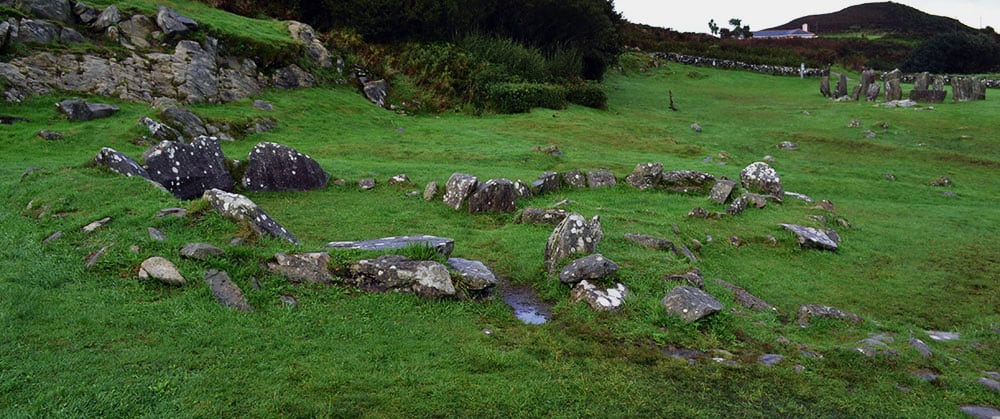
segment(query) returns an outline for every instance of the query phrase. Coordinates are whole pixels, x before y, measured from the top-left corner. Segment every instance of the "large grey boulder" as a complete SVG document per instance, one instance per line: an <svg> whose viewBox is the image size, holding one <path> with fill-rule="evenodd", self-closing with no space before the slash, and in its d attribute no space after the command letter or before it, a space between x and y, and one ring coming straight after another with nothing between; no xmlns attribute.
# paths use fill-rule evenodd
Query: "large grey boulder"
<svg viewBox="0 0 1000 419"><path fill-rule="evenodd" d="M74 23L72 8L68 0L20 0L22 9L26 11L30 14L39 18L48 20L57 21L66 24L70 24Z"/></svg>
<svg viewBox="0 0 1000 419"><path fill-rule="evenodd" d="M194 113L186 109L175 107L167 107L160 112L160 116L163 122L169 126L178 130L187 138L195 138L208 135L204 122Z"/></svg>
<svg viewBox="0 0 1000 419"><path fill-rule="evenodd" d="M211 269L205 272L205 281L219 304L224 307L231 308L241 311L250 311L254 309L248 302L243 292L238 285L234 283L226 272L213 269Z"/></svg>
<svg viewBox="0 0 1000 419"><path fill-rule="evenodd" d="M798 323L803 326L808 325L813 318L820 318L850 321L854 323L862 323L862 318L855 314L841 310L837 308L829 306L806 304L802 304L798 311Z"/></svg>
<svg viewBox="0 0 1000 419"><path fill-rule="evenodd" d="M190 144L171 141L164 141L152 147L144 153L145 167L151 178L165 187L179 199L189 200L199 198L207 191L213 189L231 191L235 183L225 165L225 159L218 139L213 137L200 137Z"/></svg>
<svg viewBox="0 0 1000 419"><path fill-rule="evenodd" d="M316 35L314 28L307 24L295 21L290 21L288 25L288 29L293 39L299 40L305 44L305 56L311 60L322 68L331 68L333 65L331 54Z"/></svg>
<svg viewBox="0 0 1000 419"><path fill-rule="evenodd" d="M670 293L661 300L661 303L669 314L676 315L680 317L687 322L695 322L711 315L723 309L723 305L715 298L709 294L697 288L689 286L677 286Z"/></svg>
<svg viewBox="0 0 1000 419"><path fill-rule="evenodd" d="M595 171L589 171L587 174L587 186L591 188L597 188L614 186L618 183L615 175L606 169L603 169Z"/></svg>
<svg viewBox="0 0 1000 419"><path fill-rule="evenodd" d="M101 118L109 117L115 114L120 110L117 106L105 104L91 103L77 99L70 99L59 102L56 106L58 110L66 115L69 120L81 122Z"/></svg>
<svg viewBox="0 0 1000 419"><path fill-rule="evenodd" d="M44 44L53 43L59 41L60 28L54 24L41 20L25 19L21 19L18 27L17 36L12 38L17 41L23 43L31 43Z"/></svg>
<svg viewBox="0 0 1000 419"><path fill-rule="evenodd" d="M603 237L599 215L595 216L589 221L585 220L583 216L573 212L563 220L554 230L547 241L544 258L546 271L550 273L554 273L562 260L576 254L581 254L585 255L594 253L597 245Z"/></svg>
<svg viewBox="0 0 1000 419"><path fill-rule="evenodd" d="M543 172L531 185L531 192L537 195L553 192L557 191L560 187L560 182L558 173L554 172Z"/></svg>
<svg viewBox="0 0 1000 419"><path fill-rule="evenodd" d="M118 24L121 19L121 13L117 6L113 4L105 8L90 25L95 30L101 31Z"/></svg>
<svg viewBox="0 0 1000 419"><path fill-rule="evenodd" d="M89 6L82 2L74 2L72 8L73 13L82 24L88 25L95 21L98 15L97 10Z"/></svg>
<svg viewBox="0 0 1000 419"><path fill-rule="evenodd" d="M407 247L420 246L431 248L444 257L449 257L454 248L454 239L427 235L410 235L412 236L388 237L379 239L362 241L345 241L331 242L325 245L324 249L349 249L375 251L387 251L403 249Z"/></svg>
<svg viewBox="0 0 1000 419"><path fill-rule="evenodd" d="M77 31L69 27L61 27L59 35L59 41L64 44L78 43L82 43L86 42L86 38L81 34Z"/></svg>
<svg viewBox="0 0 1000 419"><path fill-rule="evenodd" d="M623 283L618 283L612 288L602 288L586 280L582 280L572 289L570 297L571 301L576 302L584 302L594 310L599 311L613 311L619 308L623 304L625 299L630 294L628 289Z"/></svg>
<svg viewBox="0 0 1000 419"><path fill-rule="evenodd" d="M225 217L239 223L247 223L256 234L264 236L276 237L298 245L298 239L286 229L275 221L255 203L245 196L216 189L211 189L204 192L203 196L213 207L217 211Z"/></svg>
<svg viewBox="0 0 1000 419"><path fill-rule="evenodd" d="M562 183L563 184L569 187L578 189L587 187L586 178L581 170L576 169L561 173Z"/></svg>
<svg viewBox="0 0 1000 419"><path fill-rule="evenodd" d="M521 212L520 222L526 224L545 224L554 226L558 225L570 214L567 210L560 209L526 208Z"/></svg>
<svg viewBox="0 0 1000 419"><path fill-rule="evenodd" d="M662 179L663 173L663 167L661 163L641 163L636 166L631 174L626 177L625 181L634 187L640 189L649 189L658 185Z"/></svg>
<svg viewBox="0 0 1000 419"><path fill-rule="evenodd" d="M709 200L721 205L725 205L731 198L736 188L737 184L734 180L723 179L716 181L709 194Z"/></svg>
<svg viewBox="0 0 1000 419"><path fill-rule="evenodd" d="M460 258L448 258L448 264L454 271L458 273L465 288L472 291L483 291L494 287L497 283L497 279L495 275L486 265L479 261Z"/></svg>
<svg viewBox="0 0 1000 419"><path fill-rule="evenodd" d="M715 177L710 174L698 171L684 170L672 171L663 172L659 186L663 187L671 191L684 193L693 192L707 192L715 184Z"/></svg>
<svg viewBox="0 0 1000 419"><path fill-rule="evenodd" d="M445 204L457 210L461 208L462 205L475 189L478 184L478 179L474 176L462 173L454 173L447 182L445 188L445 192L443 199Z"/></svg>
<svg viewBox="0 0 1000 419"><path fill-rule="evenodd" d="M288 90L310 87L314 86L316 82L315 78L310 74L295 64L277 69L273 76L272 82L275 87Z"/></svg>
<svg viewBox="0 0 1000 419"><path fill-rule="evenodd" d="M185 284L186 280L179 272L174 264L165 258L156 256L146 259L141 263L138 275L141 278L151 278L167 285L180 286Z"/></svg>
<svg viewBox="0 0 1000 419"><path fill-rule="evenodd" d="M361 260L351 264L350 271L354 284L364 290L380 292L395 291L413 293L425 298L435 298L455 295L456 291L449 272L445 266L435 261L414 260L398 255L385 255L376 259L366 260Z"/></svg>
<svg viewBox="0 0 1000 419"><path fill-rule="evenodd" d="M267 264L267 269L276 274L283 276L291 283L331 284L333 280L333 276L330 271L329 264L331 259L328 253L322 252L312 252L314 253L292 254L279 253L275 254L274 261Z"/></svg>
<svg viewBox="0 0 1000 419"><path fill-rule="evenodd" d="M901 83L902 75L901 71L898 69L894 69L883 76L885 84L885 101L890 101L901 100L903 95Z"/></svg>
<svg viewBox="0 0 1000 419"><path fill-rule="evenodd" d="M330 177L314 159L287 146L269 142L260 142L249 152L247 168L241 182L244 188L251 191L304 191L325 188Z"/></svg>
<svg viewBox="0 0 1000 419"><path fill-rule="evenodd" d="M122 43L127 46L131 45L142 48L150 48L149 36L156 30L156 26L154 22L146 16L137 14L132 16L130 19L121 21L119 25L120 34ZM127 37L127 43L125 42Z"/></svg>
<svg viewBox="0 0 1000 419"><path fill-rule="evenodd" d="M613 261L597 253L573 261L564 267L559 274L560 281L565 284L575 284L585 280L597 281L614 275L619 271L619 266Z"/></svg>
<svg viewBox="0 0 1000 419"><path fill-rule="evenodd" d="M177 96L187 103L210 102L217 102L220 95L219 83L217 78L219 74L216 56L211 52L207 51L196 42L189 40L182 40L177 44L172 60L173 80L176 85Z"/></svg>
<svg viewBox="0 0 1000 419"><path fill-rule="evenodd" d="M792 224L778 224L782 227L796 234L798 242L803 249L814 249L836 251L840 240L839 236L834 230L824 230L816 228Z"/></svg>
<svg viewBox="0 0 1000 419"><path fill-rule="evenodd" d="M752 192L759 193L771 196L780 203L784 194L780 178L776 171L765 162L756 162L749 165L740 172L741 183L742 187Z"/></svg>
<svg viewBox="0 0 1000 419"><path fill-rule="evenodd" d="M513 182L507 179L491 179L477 187L475 192L470 195L468 199L468 209L470 213L493 212L513 212L516 208L516 200L517 194Z"/></svg>
<svg viewBox="0 0 1000 419"><path fill-rule="evenodd" d="M982 100L986 100L986 85L981 79L974 77L952 77L951 81L952 91L952 97L955 102L960 102Z"/></svg>
<svg viewBox="0 0 1000 419"><path fill-rule="evenodd" d="M142 167L134 160L128 156L116 150L104 146L95 157L95 162L100 165L106 167L112 171L128 177L135 176L150 179L150 177L146 170Z"/></svg>
<svg viewBox="0 0 1000 419"><path fill-rule="evenodd" d="M139 123L147 128L153 138L159 141L173 141L182 142L184 137L181 132L168 125L157 121L145 116L144 116L139 119Z"/></svg>
<svg viewBox="0 0 1000 419"><path fill-rule="evenodd" d="M167 38L178 36L198 29L199 25L194 19L180 14L165 6L160 5L158 9L156 17L156 23Z"/></svg>

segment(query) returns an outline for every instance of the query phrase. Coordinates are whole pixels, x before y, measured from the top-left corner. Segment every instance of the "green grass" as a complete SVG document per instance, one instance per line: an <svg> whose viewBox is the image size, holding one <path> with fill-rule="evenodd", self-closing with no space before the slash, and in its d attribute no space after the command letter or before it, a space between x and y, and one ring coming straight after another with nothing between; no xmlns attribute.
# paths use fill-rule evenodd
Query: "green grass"
<svg viewBox="0 0 1000 419"><path fill-rule="evenodd" d="M835 103L819 96L816 81L671 65L644 73L608 74L609 109L535 110L529 114L400 116L373 106L348 87L263 92L258 98L275 104L271 113L253 108L249 100L190 108L205 119L273 118L279 122L276 130L222 145L228 157L242 159L258 141L275 141L311 155L333 176L349 183L306 193L248 193L250 197L303 241L297 249L276 240L258 240L240 248L227 244L242 231L198 202L181 202L139 180L119 177L87 163L103 145L140 158L138 117L153 113L146 105L93 97L123 108L114 118L71 124L51 106L63 96L36 97L22 104L0 104L0 113L30 117L32 122L3 126L0 142L0 283L0 416L310 417L315 416L609 416L756 417L957 416L960 404L996 404L996 395L974 383L984 370L997 370L1000 318L1000 243L1000 213L995 206L1000 150L993 128L998 101L936 105L934 110L876 108L868 103ZM618 277L634 294L618 314L595 313L568 300L569 290L544 273L542 257L550 228L515 224L513 214L473 215L406 195L433 180L442 185L453 172L530 181L546 170L608 168L622 178L639 162L662 162L666 168L699 170L735 179L744 166L772 154L786 189L831 201L854 228L837 228L844 240L838 253L801 250L778 222L816 224L809 215L831 215L795 199L719 220L687 219L692 206L722 211L703 196L636 190L624 185L600 190L566 190L520 202L519 207L550 205L568 199L567 208L587 216L600 215L606 237L598 249L623 267ZM513 284L529 284L553 304L554 320L542 326L523 325L500 300L479 302L425 301L411 295L364 293L340 287L294 286L260 268L275 252L316 251L329 241L366 239L407 234L432 234L456 239L455 256L482 260ZM690 326L665 314L658 302L673 286L660 277L697 266L728 311ZM210 267L228 271L257 310L240 314L217 306L201 278ZM698 265L626 242L624 233L650 234L683 243L704 242ZM190 283L177 289L137 279L138 263L154 254L173 259ZM804 329L795 324L795 310L804 303L832 305L864 316L862 326L822 320ZM723 278L776 305L778 313L745 313L712 278ZM673 347L728 351L739 366L702 361L692 367L661 352ZM865 358L852 347L871 333L893 333L897 355ZM200 262L179 259L179 247L197 240L225 248L228 256ZM911 332L931 345L936 354L926 361L905 343ZM157 219L157 209L185 205L196 215L183 219ZM217 11L180 1L176 7L208 23ZM930 342L925 329L961 331L957 342ZM769 369L753 362L764 352L787 355L779 365ZM940 383L925 383L909 375L920 368L943 374ZM531 151L532 146L556 144L565 155L557 158ZM105 228L86 235L79 228L102 217L113 217ZM107 245L109 251L92 269L82 266L86 256ZM34 135L41 129L60 131L67 139L50 143ZM381 184L373 191L358 191L355 180L374 176ZM417 186L388 186L389 176L406 173ZM950 188L930 187L929 181L945 174L955 182ZM167 233L166 243L149 240L147 226ZM283 307L278 296L292 294L299 300L298 308ZM785 139L799 144L797 152L774 148ZM680 112L667 110L667 90L673 92ZM47 245L40 241L57 230L65 236ZM730 235L742 238L744 247L728 245ZM688 127L696 121L705 129L700 135ZM853 118L863 127L847 128Z"/></svg>

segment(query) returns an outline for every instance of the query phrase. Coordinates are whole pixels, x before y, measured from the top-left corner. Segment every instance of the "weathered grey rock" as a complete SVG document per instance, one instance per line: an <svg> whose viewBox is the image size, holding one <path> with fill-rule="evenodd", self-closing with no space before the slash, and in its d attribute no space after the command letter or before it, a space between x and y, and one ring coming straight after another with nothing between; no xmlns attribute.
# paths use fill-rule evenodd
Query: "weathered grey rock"
<svg viewBox="0 0 1000 419"><path fill-rule="evenodd" d="M183 136L181 132L168 125L159 122L148 117L144 116L140 118L139 123L147 128L153 138L159 141L176 141L180 142L183 141Z"/></svg>
<svg viewBox="0 0 1000 419"><path fill-rule="evenodd" d="M48 236L44 239L42 240L42 244L47 244L55 241L59 239L65 234L61 231L56 231Z"/></svg>
<svg viewBox="0 0 1000 419"><path fill-rule="evenodd" d="M709 294L697 288L689 286L677 286L668 295L663 298L661 302L668 314L680 316L681 318L690 323L700 320L722 310L723 306L719 301Z"/></svg>
<svg viewBox="0 0 1000 419"><path fill-rule="evenodd" d="M462 205L475 189L478 184L478 179L474 176L462 173L454 173L447 182L445 188L445 193L443 197L444 203L456 210L460 209Z"/></svg>
<svg viewBox="0 0 1000 419"><path fill-rule="evenodd" d="M431 181L425 187L423 194L423 199L426 201L433 201L437 196L438 190L438 186L437 182Z"/></svg>
<svg viewBox="0 0 1000 419"><path fill-rule="evenodd" d="M87 25L93 22L97 19L98 13L94 8L89 6L82 2L75 2L72 9L73 13L81 23Z"/></svg>
<svg viewBox="0 0 1000 419"><path fill-rule="evenodd" d="M760 356L759 361L762 364L766 366L771 367L781 362L784 358L784 356L779 354L765 354Z"/></svg>
<svg viewBox="0 0 1000 419"><path fill-rule="evenodd" d="M570 297L572 302L586 302L593 310L600 311L613 311L619 308L623 304L625 299L629 294L628 288L622 283L618 283L612 288L603 289L593 284L587 280L582 280L572 289Z"/></svg>
<svg viewBox="0 0 1000 419"><path fill-rule="evenodd" d="M985 406L963 405L960 410L967 415L977 419L995 419L1000 417L1000 410L993 407Z"/></svg>
<svg viewBox="0 0 1000 419"><path fill-rule="evenodd" d="M119 9L113 4L107 7L99 14L94 22L90 25L94 30L102 31L110 27L118 24L121 19L121 14Z"/></svg>
<svg viewBox="0 0 1000 419"><path fill-rule="evenodd" d="M569 215L568 211L561 209L526 208L521 212L520 222L526 224L537 224L558 225Z"/></svg>
<svg viewBox="0 0 1000 419"><path fill-rule="evenodd" d="M554 273L562 260L576 254L591 254L595 252L597 244L604 238L599 216L594 216L588 223L581 214L571 213L554 230L547 242L545 252L545 267L547 272Z"/></svg>
<svg viewBox="0 0 1000 419"><path fill-rule="evenodd" d="M730 200L735 189L738 184L734 181L726 179L715 181L715 184L709 194L709 200L721 205L725 205Z"/></svg>
<svg viewBox="0 0 1000 419"><path fill-rule="evenodd" d="M763 300L751 294L747 291L740 287L717 278L715 282L732 291L734 295L734 300L743 307L753 310L765 311L776 311L775 307Z"/></svg>
<svg viewBox="0 0 1000 419"><path fill-rule="evenodd" d="M862 318L855 314L843 311L834 307L808 304L802 304L798 311L798 323L803 326L808 325L811 319L818 318L841 320L849 321L855 323L862 323Z"/></svg>
<svg viewBox="0 0 1000 419"><path fill-rule="evenodd" d="M830 83L830 79L829 75L824 75L820 81L820 92L822 96L828 98L832 96L832 93Z"/></svg>
<svg viewBox="0 0 1000 419"><path fill-rule="evenodd" d="M49 20L56 21L67 24L74 24L74 19L71 6L68 0L20 0L21 8L30 14L39 18Z"/></svg>
<svg viewBox="0 0 1000 419"><path fill-rule="evenodd" d="M253 102L253 106L258 109L269 111L273 110L274 108L272 104L266 101L255 99Z"/></svg>
<svg viewBox="0 0 1000 419"><path fill-rule="evenodd" d="M177 96L183 99L185 103L208 102L217 102L220 95L219 83L217 77L219 73L216 56L202 48L198 43L188 40L182 40L177 44L172 62L172 68L177 91Z"/></svg>
<svg viewBox="0 0 1000 419"><path fill-rule="evenodd" d="M795 143L788 141L783 141L776 145L776 149L777 148L781 150L798 150L799 147Z"/></svg>
<svg viewBox="0 0 1000 419"><path fill-rule="evenodd" d="M870 84L865 92L865 97L867 101L876 101L881 93L881 87L878 83Z"/></svg>
<svg viewBox="0 0 1000 419"><path fill-rule="evenodd" d="M561 157L563 154L559 148L555 145L550 144L546 146L536 146L532 147L532 151L533 151L549 155L555 157Z"/></svg>
<svg viewBox="0 0 1000 419"><path fill-rule="evenodd" d="M330 177L314 159L287 146L269 142L260 142L248 154L248 165L241 182L243 187L251 191L304 191L325 188Z"/></svg>
<svg viewBox="0 0 1000 419"><path fill-rule="evenodd" d="M483 291L494 287L497 283L497 279L492 271L486 265L479 261L471 260L460 258L448 258L448 265L460 275L462 284L468 289L474 291Z"/></svg>
<svg viewBox="0 0 1000 419"><path fill-rule="evenodd" d="M120 31L121 40L125 42L126 38L128 42L125 46L132 45L141 48L151 48L149 38L156 28L155 23L146 16L137 14L126 20L121 21L118 26Z"/></svg>
<svg viewBox="0 0 1000 419"><path fill-rule="evenodd" d="M412 236L389 237L379 239L362 241L345 241L331 242L325 245L324 249L348 249L380 251L396 250L413 246L422 246L435 249L437 253L445 257L449 257L454 248L454 240L450 238L439 237L427 235L410 235Z"/></svg>
<svg viewBox="0 0 1000 419"><path fill-rule="evenodd" d="M205 280L217 301L224 307L232 308L241 311L250 311L254 309L248 302L240 287L234 283L226 272L213 269L211 269L205 272Z"/></svg>
<svg viewBox="0 0 1000 419"><path fill-rule="evenodd" d="M661 163L639 163L633 171L625 180L629 184L638 189L649 189L658 185L662 179L663 175L663 167Z"/></svg>
<svg viewBox="0 0 1000 419"><path fill-rule="evenodd" d="M366 98L373 103L383 108L388 108L388 104L387 100L389 91L389 86L387 81L383 79L365 82L363 86L363 92Z"/></svg>
<svg viewBox="0 0 1000 419"><path fill-rule="evenodd" d="M110 246L103 246L98 250L88 255L85 261L84 266L87 268L91 268L95 266L99 261L106 253Z"/></svg>
<svg viewBox="0 0 1000 419"><path fill-rule="evenodd" d="M104 218L94 221L82 227L82 231L86 233L90 233L104 226L113 219L110 217L104 217Z"/></svg>
<svg viewBox="0 0 1000 419"><path fill-rule="evenodd" d="M694 269L690 271L678 274L669 274L664 276L663 280L674 281L678 281L690 286L704 290L704 279L699 269Z"/></svg>
<svg viewBox="0 0 1000 419"><path fill-rule="evenodd" d="M715 177L710 174L698 171L684 170L672 171L663 172L659 186L663 187L671 191L684 193L693 192L707 192L715 182Z"/></svg>
<svg viewBox="0 0 1000 419"><path fill-rule="evenodd" d="M587 186L591 188L597 188L615 186L617 182L615 175L606 169L602 169L595 171L591 171L587 173Z"/></svg>
<svg viewBox="0 0 1000 419"><path fill-rule="evenodd" d="M305 71L297 65L293 64L286 67L281 68L275 71L272 82L275 87L288 90L293 89L312 87L316 84L315 78L309 73Z"/></svg>
<svg viewBox="0 0 1000 419"><path fill-rule="evenodd" d="M913 90L928 90L930 83L930 73L926 72L922 72L917 74L914 79L913 84Z"/></svg>
<svg viewBox="0 0 1000 419"><path fill-rule="evenodd" d="M584 280L590 280L594 281L607 278L616 274L620 267L613 261L597 253L573 261L564 267L559 274L559 278L562 283L569 284L575 284Z"/></svg>
<svg viewBox="0 0 1000 419"><path fill-rule="evenodd" d="M543 172L536 181L532 182L531 187L531 192L536 195L538 195L553 192L558 190L560 186L560 181L557 172Z"/></svg>
<svg viewBox="0 0 1000 419"><path fill-rule="evenodd" d="M391 185L412 185L412 182L409 177L405 174L400 174L393 176L389 179L388 184Z"/></svg>
<svg viewBox="0 0 1000 419"><path fill-rule="evenodd" d="M116 173L129 177L134 176L150 179L150 177L146 170L130 157L116 150L104 146L95 157L94 159L97 164L105 167Z"/></svg>
<svg viewBox="0 0 1000 419"><path fill-rule="evenodd" d="M859 85L852 98L852 99L856 100L860 100L861 96L859 95L865 94L867 99L867 93L870 92L872 85L878 85L876 82L876 71L870 69L862 71L861 75L861 79Z"/></svg>
<svg viewBox="0 0 1000 419"><path fill-rule="evenodd" d="M952 77L951 81L952 91L952 97L955 102L960 102L980 100L986 100L986 85L981 79L974 77Z"/></svg>
<svg viewBox="0 0 1000 419"><path fill-rule="evenodd" d="M159 6L156 17L156 22L166 38L172 38L198 29L199 25L195 20L180 14L164 6Z"/></svg>
<svg viewBox="0 0 1000 419"><path fill-rule="evenodd" d="M295 254L276 253L274 261L267 264L267 269L274 273L285 277L289 282L297 284L301 283L320 284L331 284L333 280L333 276L329 270L330 257L328 253L322 252L315 252L311 253Z"/></svg>
<svg viewBox="0 0 1000 419"><path fill-rule="evenodd" d="M301 41L306 45L305 55L322 68L331 68L334 64L330 53L325 47L316 35L315 31L310 25L294 21L290 21L288 25L288 29L293 39Z"/></svg>
<svg viewBox="0 0 1000 419"><path fill-rule="evenodd" d="M64 44L79 43L86 42L86 38L81 34L75 30L69 27L61 27L59 34L59 41Z"/></svg>
<svg viewBox="0 0 1000 419"><path fill-rule="evenodd" d="M290 232L275 221L257 205L245 196L213 188L204 192L203 196L213 207L217 211L225 217L239 223L247 223L256 234L263 236L270 236L285 240L294 244L298 244L297 238Z"/></svg>
<svg viewBox="0 0 1000 419"><path fill-rule="evenodd" d="M149 238L155 241L162 242L167 239L166 234L161 231L157 229L152 227L147 228Z"/></svg>
<svg viewBox="0 0 1000 419"><path fill-rule="evenodd" d="M583 173L579 170L570 170L572 171L563 172L561 175L562 180L562 184L572 188L586 188L587 186L586 178Z"/></svg>
<svg viewBox="0 0 1000 419"><path fill-rule="evenodd" d="M196 114L186 109L175 107L167 107L160 112L160 116L163 122L172 127L177 129L187 138L195 138L209 135L204 123Z"/></svg>
<svg viewBox="0 0 1000 419"><path fill-rule="evenodd" d="M931 180L930 185L938 187L947 187L953 184L952 180L946 176L942 176Z"/></svg>
<svg viewBox="0 0 1000 419"><path fill-rule="evenodd" d="M392 291L410 292L425 298L435 298L455 295L456 290L446 267L438 262L413 260L397 255L385 255L375 259L358 261L352 264L350 268L352 279L356 286L365 290L381 292Z"/></svg>
<svg viewBox="0 0 1000 419"><path fill-rule="evenodd" d="M530 186L524 182L519 179L514 182L514 186L515 192L518 198L525 199L531 198L533 195Z"/></svg>
<svg viewBox="0 0 1000 419"><path fill-rule="evenodd" d="M669 240L647 235L626 233L623 237L627 240L635 243L647 248L655 250L676 251L675 244Z"/></svg>
<svg viewBox="0 0 1000 419"><path fill-rule="evenodd" d="M189 259L204 260L209 258L221 256L225 254L224 250L210 244L204 243L190 243L183 246L179 252L181 256Z"/></svg>
<svg viewBox="0 0 1000 419"><path fill-rule="evenodd" d="M690 126L690 127L693 131L697 133L701 133L702 132L702 128L700 124L696 123L692 123Z"/></svg>
<svg viewBox="0 0 1000 419"><path fill-rule="evenodd" d="M470 213L493 212L513 212L516 208L516 200L517 194L515 190L513 182L507 179L492 179L479 185L474 192L468 197L468 209Z"/></svg>
<svg viewBox="0 0 1000 419"><path fill-rule="evenodd" d="M733 215L738 215L745 211L748 205L748 200L747 195L742 195L732 201L726 210L728 214Z"/></svg>
<svg viewBox="0 0 1000 419"><path fill-rule="evenodd" d="M184 285L186 282L185 278L181 275L174 264L165 258L156 256L146 259L141 263L138 275L144 279L150 278L155 279L167 285L180 286Z"/></svg>
<svg viewBox="0 0 1000 419"><path fill-rule="evenodd" d="M1000 392L1000 382L986 377L982 377L977 380L977 383L986 388L992 390L996 392Z"/></svg>
<svg viewBox="0 0 1000 419"><path fill-rule="evenodd" d="M0 48L3 48L7 43L8 39L12 37L11 33L11 23L7 21L0 20Z"/></svg>
<svg viewBox="0 0 1000 419"><path fill-rule="evenodd" d="M838 250L839 236L834 230L823 230L816 228L791 224L778 224L781 226L795 233L797 237L798 242L803 249L814 249L834 251Z"/></svg>
<svg viewBox="0 0 1000 419"><path fill-rule="evenodd" d="M932 351L928 345L921 340L916 338L911 337L908 342L910 346L917 350L922 356L924 359L928 358L932 355Z"/></svg>
<svg viewBox="0 0 1000 419"><path fill-rule="evenodd" d="M841 73L842 74L838 74L838 81L835 88L834 94L834 98L841 98L848 95L847 89L848 81L846 75Z"/></svg>
<svg viewBox="0 0 1000 419"><path fill-rule="evenodd" d="M883 77L885 84L885 101L902 100L902 89L901 82L902 74L899 69L895 69L883 75Z"/></svg>
<svg viewBox="0 0 1000 419"><path fill-rule="evenodd" d="M187 216L187 210L183 208L174 207L172 208L165 208L157 211L156 216L160 218L167 217L167 216L179 218L183 218Z"/></svg>
<svg viewBox="0 0 1000 419"><path fill-rule="evenodd" d="M70 99L57 103L56 107L72 121L87 121L95 119L110 117L121 110L113 105L93 103L88 103L82 100L74 99Z"/></svg>
<svg viewBox="0 0 1000 419"><path fill-rule="evenodd" d="M783 196L783 189L780 178L775 170L769 164L762 162L755 162L743 169L740 173L741 183L742 187L752 192L773 196L780 203Z"/></svg>
<svg viewBox="0 0 1000 419"><path fill-rule="evenodd" d="M359 189L366 190L370 190L376 188L376 179L372 178L364 178L359 180L357 184Z"/></svg>
<svg viewBox="0 0 1000 419"><path fill-rule="evenodd" d="M961 337L959 333L939 331L934 331L928 330L926 332L932 340L939 341L945 341L956 340Z"/></svg>
<svg viewBox="0 0 1000 419"><path fill-rule="evenodd" d="M908 100L919 103L941 103L946 99L947 91L943 90L911 90L908 97Z"/></svg>
<svg viewBox="0 0 1000 419"><path fill-rule="evenodd" d="M225 165L225 159L218 139L213 137L200 137L190 144L185 144L173 141L164 141L151 148L144 153L145 168L152 180L162 185L178 198L186 200L199 198L207 191L213 189L231 191L235 183Z"/></svg>

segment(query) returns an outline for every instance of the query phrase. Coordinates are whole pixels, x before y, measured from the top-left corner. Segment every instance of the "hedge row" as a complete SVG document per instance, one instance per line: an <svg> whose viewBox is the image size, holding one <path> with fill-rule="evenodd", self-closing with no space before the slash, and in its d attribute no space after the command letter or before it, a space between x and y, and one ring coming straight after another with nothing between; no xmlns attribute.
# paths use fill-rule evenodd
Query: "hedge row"
<svg viewBox="0 0 1000 419"><path fill-rule="evenodd" d="M600 85L593 83L584 83L568 85L562 85L535 83L497 83L489 86L486 90L484 100L484 105L487 109L500 113L525 113L536 107L552 109L563 109L570 103L597 109L607 109L607 95Z"/></svg>

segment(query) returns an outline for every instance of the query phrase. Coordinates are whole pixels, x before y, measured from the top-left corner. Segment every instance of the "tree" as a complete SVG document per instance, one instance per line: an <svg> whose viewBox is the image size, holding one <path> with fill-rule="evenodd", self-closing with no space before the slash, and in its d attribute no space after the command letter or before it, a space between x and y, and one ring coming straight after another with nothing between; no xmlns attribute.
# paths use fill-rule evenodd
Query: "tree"
<svg viewBox="0 0 1000 419"><path fill-rule="evenodd" d="M734 27L732 29L726 28L719 29L717 25L714 21L714 19L709 22L709 26L713 34L717 34L722 38L731 38L744 39L751 38L753 35L749 25L743 25L741 19L737 18L729 18L729 24Z"/></svg>
<svg viewBox="0 0 1000 419"><path fill-rule="evenodd" d="M952 32L937 35L918 45L911 53L909 57L901 66L903 70L909 72L926 71L936 73L948 73L967 74L991 72L1000 66L1000 45L991 37L979 34Z"/></svg>
<svg viewBox="0 0 1000 419"><path fill-rule="evenodd" d="M714 35L718 35L719 31L719 26L715 23L714 19L711 19L708 23L709 28L712 34Z"/></svg>

